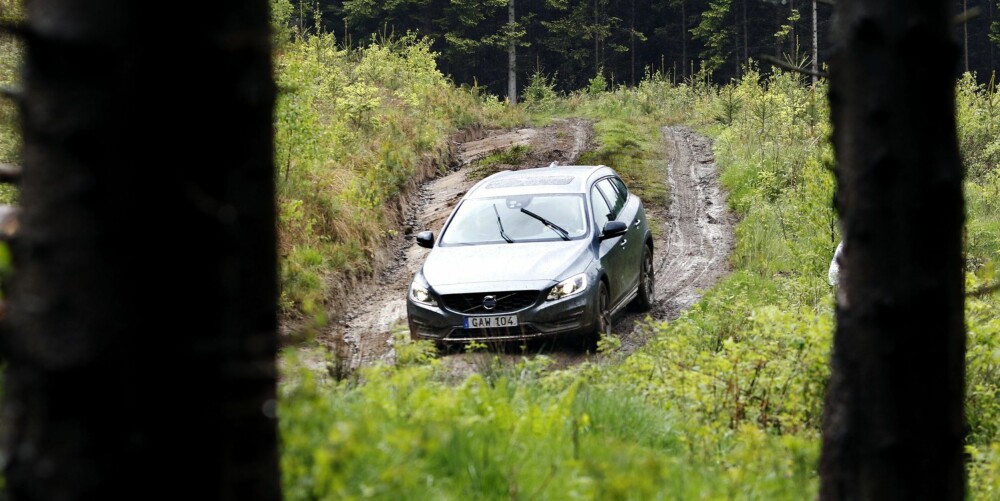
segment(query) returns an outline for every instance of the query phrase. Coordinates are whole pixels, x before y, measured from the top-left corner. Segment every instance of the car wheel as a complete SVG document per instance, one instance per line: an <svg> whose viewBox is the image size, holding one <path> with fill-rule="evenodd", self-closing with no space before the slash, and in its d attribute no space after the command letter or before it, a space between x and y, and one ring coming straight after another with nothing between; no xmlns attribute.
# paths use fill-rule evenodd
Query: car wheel
<svg viewBox="0 0 1000 501"><path fill-rule="evenodd" d="M652 252L648 246L644 246L640 269L638 293L634 303L635 309L642 311L647 311L651 309L653 303L655 291L655 275Z"/></svg>
<svg viewBox="0 0 1000 501"><path fill-rule="evenodd" d="M612 326L610 310L610 297L606 286L604 282L600 280L598 290L598 307L595 318L593 331L584 336L583 343L584 350L595 350L602 334L606 335L610 335Z"/></svg>

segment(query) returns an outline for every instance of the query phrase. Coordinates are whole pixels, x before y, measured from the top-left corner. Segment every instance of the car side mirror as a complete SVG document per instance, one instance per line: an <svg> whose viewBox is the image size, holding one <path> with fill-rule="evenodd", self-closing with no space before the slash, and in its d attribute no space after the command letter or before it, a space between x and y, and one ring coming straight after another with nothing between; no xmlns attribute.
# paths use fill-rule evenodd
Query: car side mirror
<svg viewBox="0 0 1000 501"><path fill-rule="evenodd" d="M435 239L434 235L432 231L424 231L417 234L415 238L417 245L421 247L428 248L432 248L434 244Z"/></svg>
<svg viewBox="0 0 1000 501"><path fill-rule="evenodd" d="M603 240L612 238L623 235L627 232L628 228L627 224L621 221L608 221L604 227L600 239Z"/></svg>

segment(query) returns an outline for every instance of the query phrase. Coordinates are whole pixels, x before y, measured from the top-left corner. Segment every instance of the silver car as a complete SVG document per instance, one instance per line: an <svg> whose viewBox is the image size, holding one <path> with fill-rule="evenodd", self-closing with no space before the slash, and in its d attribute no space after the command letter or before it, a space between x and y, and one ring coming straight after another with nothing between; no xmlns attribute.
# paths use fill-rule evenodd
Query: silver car
<svg viewBox="0 0 1000 501"><path fill-rule="evenodd" d="M549 336L574 336L589 346L610 329L613 316L633 302L640 311L650 308L654 292L653 242L641 200L629 191L616 172L607 166L555 166L497 173L476 184L455 207L436 242L433 232L424 231L415 237L418 245L432 249L409 289L407 309L411 338L433 340L440 343L477 341L510 341Z"/></svg>

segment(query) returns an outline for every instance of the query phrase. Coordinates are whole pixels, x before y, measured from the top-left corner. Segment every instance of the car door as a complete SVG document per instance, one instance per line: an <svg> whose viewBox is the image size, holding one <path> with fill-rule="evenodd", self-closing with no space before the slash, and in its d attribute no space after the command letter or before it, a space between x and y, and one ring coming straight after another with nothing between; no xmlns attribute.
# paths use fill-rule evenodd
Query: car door
<svg viewBox="0 0 1000 501"><path fill-rule="evenodd" d="M628 234L600 241L599 258L608 278L610 301L611 305L616 305L628 290L627 269L627 246ZM611 186L605 179L594 184L591 190L591 198L596 230L599 235L607 221L616 220L615 206L617 199Z"/></svg>
<svg viewBox="0 0 1000 501"><path fill-rule="evenodd" d="M644 240L644 213L641 208L641 202L638 197L630 195L624 183L618 177L612 177L607 180L616 191L616 195L620 198L621 209L616 215L616 220L622 221L629 225L629 229L626 235L627 243L625 247L627 266L625 270L626 280L626 291L630 291L638 285L641 273L641 263Z"/></svg>

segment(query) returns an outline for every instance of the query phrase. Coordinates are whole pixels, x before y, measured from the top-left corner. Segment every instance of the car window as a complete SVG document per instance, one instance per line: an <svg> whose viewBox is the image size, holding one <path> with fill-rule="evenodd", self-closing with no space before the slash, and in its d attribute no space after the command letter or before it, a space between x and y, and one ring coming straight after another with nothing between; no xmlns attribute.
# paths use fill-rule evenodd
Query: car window
<svg viewBox="0 0 1000 501"><path fill-rule="evenodd" d="M628 195L628 191L624 183L621 179L615 177L611 179L612 183L614 187L618 189L618 191L624 198L627 202Z"/></svg>
<svg viewBox="0 0 1000 501"><path fill-rule="evenodd" d="M440 241L442 245L466 245L504 243L508 239L514 242L563 240L562 229L567 239L578 239L584 237L588 229L583 197L577 194L542 194L465 200L458 208L449 224L443 231ZM541 219L549 222L557 228L548 227Z"/></svg>
<svg viewBox="0 0 1000 501"><path fill-rule="evenodd" d="M595 183L591 193L595 222L597 231L599 232L603 229L605 224L612 218L611 209L604 196Z"/></svg>
<svg viewBox="0 0 1000 501"><path fill-rule="evenodd" d="M616 218L624 206L627 199L627 193L619 190L612 182L610 178L605 178L598 182L596 185L604 194L611 206L611 210L612 218Z"/></svg>

